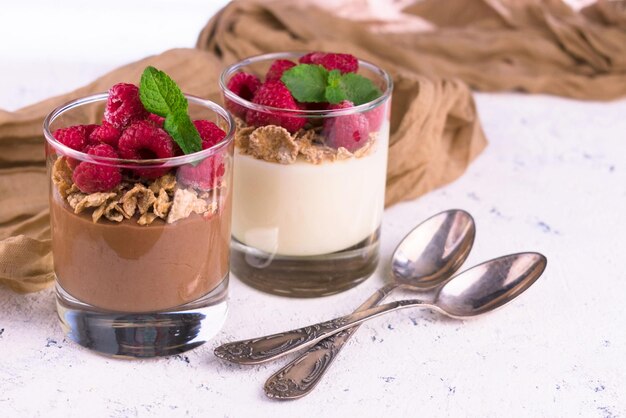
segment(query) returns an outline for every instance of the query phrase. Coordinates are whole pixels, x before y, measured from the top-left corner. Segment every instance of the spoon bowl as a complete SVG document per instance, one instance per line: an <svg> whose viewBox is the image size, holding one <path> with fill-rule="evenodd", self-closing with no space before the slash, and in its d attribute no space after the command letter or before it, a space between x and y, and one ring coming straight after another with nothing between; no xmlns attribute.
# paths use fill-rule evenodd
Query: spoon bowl
<svg viewBox="0 0 626 418"><path fill-rule="evenodd" d="M391 263L391 272L395 282L404 286L424 290L431 289L452 276L454 272L458 270L468 256L473 245L476 233L475 223L471 215L465 211L458 209L444 211L432 216L415 227L401 242L394 251Z"/></svg>
<svg viewBox="0 0 626 418"><path fill-rule="evenodd" d="M442 286L436 294L433 305L448 316L459 318L464 318L479 315L493 310L509 302L527 289L541 276L547 265L546 257L539 253L527 252L503 256L478 265L455 276Z"/></svg>

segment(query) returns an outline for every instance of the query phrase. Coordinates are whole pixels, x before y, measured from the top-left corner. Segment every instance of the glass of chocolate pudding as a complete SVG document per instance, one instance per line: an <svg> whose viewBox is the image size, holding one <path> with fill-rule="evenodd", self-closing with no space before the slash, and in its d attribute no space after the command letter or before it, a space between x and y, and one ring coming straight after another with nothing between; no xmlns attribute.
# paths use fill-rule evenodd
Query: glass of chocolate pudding
<svg viewBox="0 0 626 418"><path fill-rule="evenodd" d="M187 95L188 114L202 137L202 150L185 155L163 128L164 119L142 109L134 92L134 104L111 100L111 92L93 95L70 102L52 111L44 121L47 163L50 185L50 214L58 316L67 335L79 344L107 355L125 357L150 357L176 354L200 346L219 331L226 317L229 268L234 123L229 113L213 102ZM205 130L210 138L205 142Z"/></svg>
<svg viewBox="0 0 626 418"><path fill-rule="evenodd" d="M234 275L251 286L270 293L294 297L315 297L329 295L352 288L369 277L377 267L380 229L384 206L389 133L389 113L393 80L381 68L348 54L319 52L303 53L284 52L251 57L224 69L220 81L226 108L233 114L236 123L233 190L232 268Z"/></svg>

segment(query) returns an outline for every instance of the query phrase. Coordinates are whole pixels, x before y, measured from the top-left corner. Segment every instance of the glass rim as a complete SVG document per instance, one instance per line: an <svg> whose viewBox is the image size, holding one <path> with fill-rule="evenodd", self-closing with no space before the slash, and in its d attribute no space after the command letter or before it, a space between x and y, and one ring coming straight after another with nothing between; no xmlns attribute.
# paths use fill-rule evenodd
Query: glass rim
<svg viewBox="0 0 626 418"><path fill-rule="evenodd" d="M228 78L244 67L253 64L264 61L289 58L299 58L308 52L280 52L270 53L252 56L237 62L225 68L220 75L219 80L219 86L226 98L241 106L258 111L287 114L295 116L312 117L331 117L340 116L363 112L371 110L386 102L391 96L393 88L393 81L390 75L383 69L365 60L358 59L359 67L367 69L377 74L384 80L386 87L381 96L369 102L349 108L341 109L314 109L310 110L294 109L285 109L262 105L257 104L242 98L237 95L227 87Z"/></svg>
<svg viewBox="0 0 626 418"><path fill-rule="evenodd" d="M45 118L43 122L44 136L48 144L61 151L64 156L71 157L83 161L92 162L97 164L114 166L124 168L130 168L173 167L195 162L214 155L233 142L235 131L235 122L230 113L214 102L200 97L187 94L184 95L190 103L206 107L221 116L229 125L225 136L221 141L209 148L190 154L166 158L146 159L128 159L94 156L81 151L75 150L63 144L54 138L50 130L50 125L65 112L83 105L104 101L109 98L107 92L90 95L67 102L53 109Z"/></svg>

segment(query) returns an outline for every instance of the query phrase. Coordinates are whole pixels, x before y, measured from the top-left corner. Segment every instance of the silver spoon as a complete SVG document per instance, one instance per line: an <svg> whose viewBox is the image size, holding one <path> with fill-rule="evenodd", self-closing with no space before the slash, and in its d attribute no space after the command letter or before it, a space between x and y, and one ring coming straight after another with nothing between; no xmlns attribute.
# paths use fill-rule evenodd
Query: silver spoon
<svg viewBox="0 0 626 418"><path fill-rule="evenodd" d="M447 316L454 318L466 318L486 313L511 301L531 286L542 275L547 263L545 256L532 252L503 256L478 265L455 276L442 284L432 296L421 299L402 300L382 305L363 311L306 327L264 337L230 343L222 346L218 357L241 364L255 364L263 361L264 357L272 353L272 347L284 354L312 345L329 336L350 328L365 321L396 310L412 307L424 307L434 309Z"/></svg>
<svg viewBox="0 0 626 418"><path fill-rule="evenodd" d="M433 288L449 278L463 264L470 252L475 236L475 224L471 215L462 210L448 210L435 215L424 221L413 229L400 243L393 253L391 264L392 282L387 284L375 293L354 312L359 312L376 306L394 290L400 288L423 292ZM281 399L294 399L302 397L310 393L321 379L347 342L360 326L360 324L321 341L271 376L266 382L264 387L267 397Z"/></svg>
<svg viewBox="0 0 626 418"><path fill-rule="evenodd" d="M463 263L471 250L476 232L474 220L469 213L458 209L441 212L424 221L416 227L403 239L394 252L391 268L394 281L381 288L356 310L358 311L368 309L377 305L396 288L400 287L423 291L433 288L452 275ZM236 349L232 342L215 348L215 356L235 362L245 364L254 364L272 360L281 356L292 347L288 343L290 338L286 335L284 339L274 338L270 341L260 338L256 340L254 353L250 353L251 358L244 353L237 355L232 351ZM337 338L344 338L343 334ZM356 329L347 332L353 333Z"/></svg>

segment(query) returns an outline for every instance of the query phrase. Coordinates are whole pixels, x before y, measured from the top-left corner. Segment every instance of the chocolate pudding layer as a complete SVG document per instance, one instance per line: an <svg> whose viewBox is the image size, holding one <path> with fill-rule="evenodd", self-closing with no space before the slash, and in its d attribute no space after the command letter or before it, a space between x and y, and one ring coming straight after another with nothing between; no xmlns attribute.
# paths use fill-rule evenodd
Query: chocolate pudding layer
<svg viewBox="0 0 626 418"><path fill-rule="evenodd" d="M53 252L57 280L64 290L80 301L104 310L128 312L147 312L169 309L198 299L217 287L229 271L230 209L230 193L227 193L217 212L207 216L194 213L171 224L157 218L148 226L138 225L136 219L125 219L119 223L103 219L95 224L89 214L76 214L55 189L50 200Z"/></svg>

